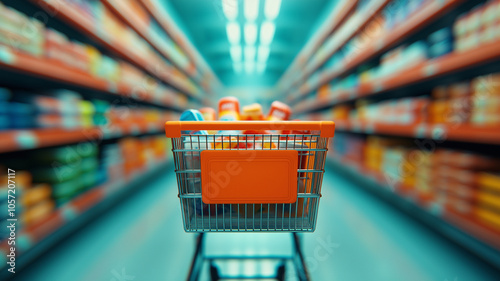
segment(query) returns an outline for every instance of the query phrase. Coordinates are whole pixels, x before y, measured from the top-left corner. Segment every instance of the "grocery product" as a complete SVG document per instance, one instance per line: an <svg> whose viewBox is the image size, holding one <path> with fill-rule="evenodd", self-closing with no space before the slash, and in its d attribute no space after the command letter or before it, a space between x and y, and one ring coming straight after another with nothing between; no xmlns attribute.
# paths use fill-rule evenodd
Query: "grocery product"
<svg viewBox="0 0 500 281"><path fill-rule="evenodd" d="M278 121L289 120L291 116L292 112L290 107L287 105L283 103L278 101L274 101L271 105L271 107L267 117L267 120L274 121Z"/></svg>
<svg viewBox="0 0 500 281"><path fill-rule="evenodd" d="M240 116L239 103L238 99L234 97L226 97L219 100L219 112L218 116L220 121L236 121L240 120Z"/></svg>
<svg viewBox="0 0 500 281"><path fill-rule="evenodd" d="M204 120L207 121L214 121L218 118L216 118L216 113L215 109L214 109L210 107L202 107L204 108L200 108L200 110L199 110L203 116Z"/></svg>
<svg viewBox="0 0 500 281"><path fill-rule="evenodd" d="M264 117L261 104L255 103L253 104L242 107L243 111L241 115L241 120L253 121L264 120Z"/></svg>
<svg viewBox="0 0 500 281"><path fill-rule="evenodd" d="M180 121L205 121L202 114L197 110L191 109L183 112L180 117ZM198 131L182 131L183 134L190 135L208 135L208 132L205 130L200 130Z"/></svg>

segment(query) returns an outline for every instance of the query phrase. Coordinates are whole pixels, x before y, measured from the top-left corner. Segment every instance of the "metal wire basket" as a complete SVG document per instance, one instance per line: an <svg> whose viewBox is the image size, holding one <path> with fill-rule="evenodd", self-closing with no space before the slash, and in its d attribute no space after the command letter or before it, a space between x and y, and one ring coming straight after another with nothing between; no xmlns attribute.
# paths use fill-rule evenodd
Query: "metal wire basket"
<svg viewBox="0 0 500 281"><path fill-rule="evenodd" d="M185 232L227 232L231 231L250 232L270 231L293 232L311 232L315 230L317 214L329 138L334 135L334 122L255 122L250 121L232 122L176 122L166 122L166 136L172 138L172 147ZM216 130L219 134L207 135L203 130Z"/></svg>

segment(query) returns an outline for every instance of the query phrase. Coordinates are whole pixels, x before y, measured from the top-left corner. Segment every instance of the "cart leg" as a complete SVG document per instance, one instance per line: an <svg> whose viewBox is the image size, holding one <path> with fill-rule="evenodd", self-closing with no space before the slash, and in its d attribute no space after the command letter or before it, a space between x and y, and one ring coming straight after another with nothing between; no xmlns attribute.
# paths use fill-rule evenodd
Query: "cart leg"
<svg viewBox="0 0 500 281"><path fill-rule="evenodd" d="M293 237L293 242L294 252L293 262L294 262L298 277L300 281L310 281L309 276L305 263L299 239L297 233L292 233Z"/></svg>
<svg viewBox="0 0 500 281"><path fill-rule="evenodd" d="M279 281L285 281L285 262L287 261L284 261L283 264L280 265L277 270L277 274L276 279Z"/></svg>
<svg viewBox="0 0 500 281"><path fill-rule="evenodd" d="M197 281L199 278L201 270L203 266L203 253L204 233L200 233L196 238L196 246L194 255L190 268L189 274L187 280L188 281Z"/></svg>
<svg viewBox="0 0 500 281"><path fill-rule="evenodd" d="M210 273L211 281L218 281L220 278L219 271L218 273L218 269L212 262L210 265Z"/></svg>

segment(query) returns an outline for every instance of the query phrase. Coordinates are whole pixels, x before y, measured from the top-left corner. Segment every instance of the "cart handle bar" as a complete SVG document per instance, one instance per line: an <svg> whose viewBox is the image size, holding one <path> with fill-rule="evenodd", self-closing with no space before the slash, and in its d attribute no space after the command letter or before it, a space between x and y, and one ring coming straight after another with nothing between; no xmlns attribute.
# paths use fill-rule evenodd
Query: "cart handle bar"
<svg viewBox="0 0 500 281"><path fill-rule="evenodd" d="M168 121L165 125L166 136L170 138L176 138L181 137L181 131L218 130L304 130L321 131L320 137L334 137L335 123L332 121Z"/></svg>

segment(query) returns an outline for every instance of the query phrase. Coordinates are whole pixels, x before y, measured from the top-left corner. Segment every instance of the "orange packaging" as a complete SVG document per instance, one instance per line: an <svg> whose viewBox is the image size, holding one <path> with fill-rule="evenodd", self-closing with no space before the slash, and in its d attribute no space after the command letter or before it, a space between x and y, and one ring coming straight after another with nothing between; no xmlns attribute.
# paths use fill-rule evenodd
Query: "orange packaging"
<svg viewBox="0 0 500 281"><path fill-rule="evenodd" d="M240 116L239 103L238 99L235 97L226 97L219 100L219 120L222 121L236 121L240 120Z"/></svg>
<svg viewBox="0 0 500 281"><path fill-rule="evenodd" d="M21 221L26 225L28 225L39 221L48 216L54 210L55 206L54 202L51 200L46 200L44 201L39 203L32 207L25 210L21 216Z"/></svg>
<svg viewBox="0 0 500 281"><path fill-rule="evenodd" d="M487 209L479 208L475 210L475 213L476 217L481 221L486 224L498 230L500 230L500 214L494 212Z"/></svg>
<svg viewBox="0 0 500 281"><path fill-rule="evenodd" d="M204 121L216 121L216 113L215 109L214 109L210 107L204 107L199 110L202 115L204 119Z"/></svg>
<svg viewBox="0 0 500 281"><path fill-rule="evenodd" d="M243 107L243 111L241 115L241 120L253 121L257 121L264 120L264 116L261 105L257 103L256 103Z"/></svg>
<svg viewBox="0 0 500 281"><path fill-rule="evenodd" d="M292 112L290 107L287 105L283 103L278 101L274 101L271 106L271 108L268 115L267 120L272 121L280 121L289 120L291 116Z"/></svg>
<svg viewBox="0 0 500 281"><path fill-rule="evenodd" d="M52 192L50 185L46 184L39 184L31 188L30 188L26 190L21 198L21 203L26 207L32 206L44 200L49 199Z"/></svg>
<svg viewBox="0 0 500 281"><path fill-rule="evenodd" d="M500 174L496 173L490 173L484 172L479 174L478 179L478 183L482 189L489 190L500 194Z"/></svg>

